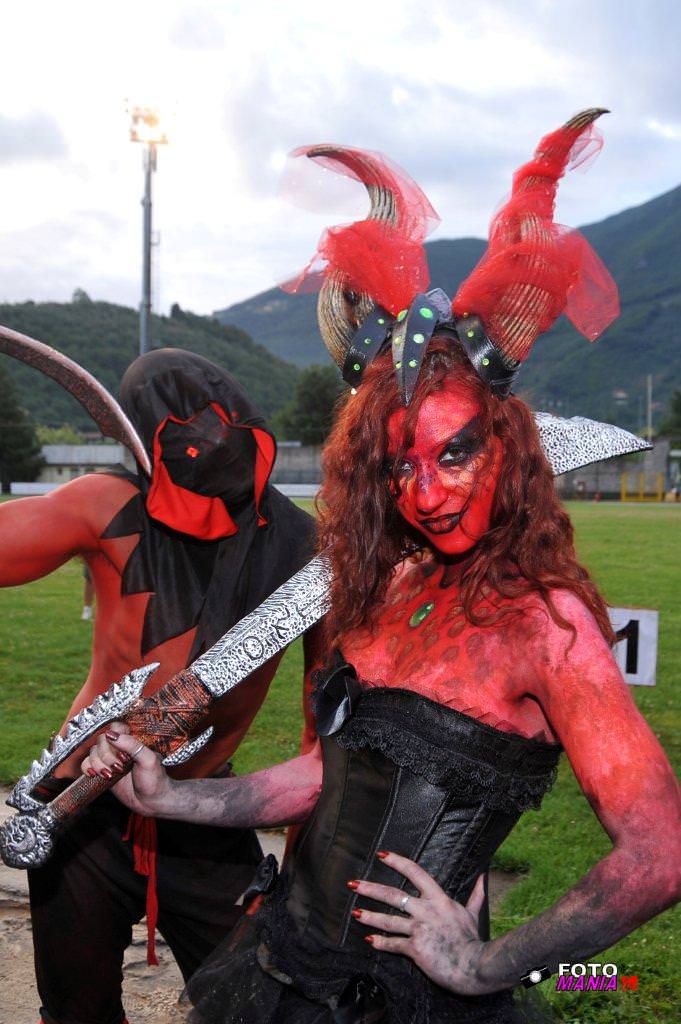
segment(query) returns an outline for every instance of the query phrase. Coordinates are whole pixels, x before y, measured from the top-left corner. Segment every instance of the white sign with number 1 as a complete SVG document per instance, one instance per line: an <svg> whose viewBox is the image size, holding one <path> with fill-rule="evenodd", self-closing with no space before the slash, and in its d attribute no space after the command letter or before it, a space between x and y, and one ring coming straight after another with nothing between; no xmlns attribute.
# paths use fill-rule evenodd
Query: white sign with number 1
<svg viewBox="0 0 681 1024"><path fill-rule="evenodd" d="M609 614L612 626L619 639L613 649L613 653L626 683L651 686L655 685L658 636L658 621L659 615L658 610L634 608L609 608Z"/></svg>

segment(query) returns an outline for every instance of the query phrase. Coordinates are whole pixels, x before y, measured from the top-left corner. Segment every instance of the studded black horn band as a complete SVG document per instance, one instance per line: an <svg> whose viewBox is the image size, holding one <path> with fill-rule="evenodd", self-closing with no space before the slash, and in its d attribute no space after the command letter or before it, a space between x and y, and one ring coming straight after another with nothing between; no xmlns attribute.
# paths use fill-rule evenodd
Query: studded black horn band
<svg viewBox="0 0 681 1024"><path fill-rule="evenodd" d="M366 369L382 349L394 322L394 317L378 305L370 313L360 325L353 337L343 365L342 372L343 379L352 386L358 386Z"/></svg>
<svg viewBox="0 0 681 1024"><path fill-rule="evenodd" d="M506 360L487 335L481 319L475 315L458 320L455 327L457 335L470 361L478 374L488 385L493 394L502 399L508 397L518 372L520 362Z"/></svg>

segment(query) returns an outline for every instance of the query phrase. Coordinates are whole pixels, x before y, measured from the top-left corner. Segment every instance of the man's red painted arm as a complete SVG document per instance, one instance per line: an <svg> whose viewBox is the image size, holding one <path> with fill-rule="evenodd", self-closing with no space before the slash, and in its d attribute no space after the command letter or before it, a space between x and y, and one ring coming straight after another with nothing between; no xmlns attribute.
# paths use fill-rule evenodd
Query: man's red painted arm
<svg viewBox="0 0 681 1024"><path fill-rule="evenodd" d="M614 848L553 906L526 924L487 944L478 964L479 979L487 991L516 984L522 975L545 964L555 971L559 962L580 962L611 945L650 918L673 905L681 896L681 801L677 782L660 744L637 709L609 649L588 610L574 596L561 592L555 596L559 610L577 628L577 639L570 649L570 634L551 623L542 642L547 672L536 696L560 738L579 782Z"/></svg>
<svg viewBox="0 0 681 1024"><path fill-rule="evenodd" d="M112 477L89 475L72 481L46 495L13 500L0 505L0 586L18 585L45 576L76 555L92 553L99 549L99 534L111 518L116 508L121 506L127 493L134 494L134 488L128 482Z"/></svg>

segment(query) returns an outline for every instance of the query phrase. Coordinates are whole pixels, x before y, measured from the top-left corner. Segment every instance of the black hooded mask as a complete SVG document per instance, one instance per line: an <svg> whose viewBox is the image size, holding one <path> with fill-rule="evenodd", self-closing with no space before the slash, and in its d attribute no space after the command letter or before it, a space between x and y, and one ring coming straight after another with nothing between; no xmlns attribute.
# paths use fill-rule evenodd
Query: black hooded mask
<svg viewBox="0 0 681 1024"><path fill-rule="evenodd" d="M123 473L141 491L122 508L102 534L104 540L138 533L141 537L124 568L122 594L150 593L142 634L142 656L165 641L198 627L190 659L198 656L307 562L314 552L315 521L268 483L276 451L274 438L248 396L229 373L200 356L180 349L161 349L139 357L128 369L121 384L121 405L139 433L152 462L151 480L139 469L137 474Z"/></svg>

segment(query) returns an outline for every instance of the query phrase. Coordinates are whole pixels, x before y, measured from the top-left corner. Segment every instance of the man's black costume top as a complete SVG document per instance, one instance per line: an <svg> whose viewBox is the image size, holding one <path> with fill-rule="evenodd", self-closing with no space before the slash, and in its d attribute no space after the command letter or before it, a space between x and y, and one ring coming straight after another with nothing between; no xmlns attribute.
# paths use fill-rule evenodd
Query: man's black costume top
<svg viewBox="0 0 681 1024"><path fill-rule="evenodd" d="M143 473L125 474L141 491L116 515L103 535L105 539L140 533L139 542L126 564L122 585L123 595L151 592L143 629L142 656L159 644L198 626L190 660L194 659L294 573L313 555L314 521L267 482L277 446L262 417L232 375L200 356L180 349L162 349L138 358L124 375L120 403L138 431L151 458L154 472L150 481Z"/></svg>

